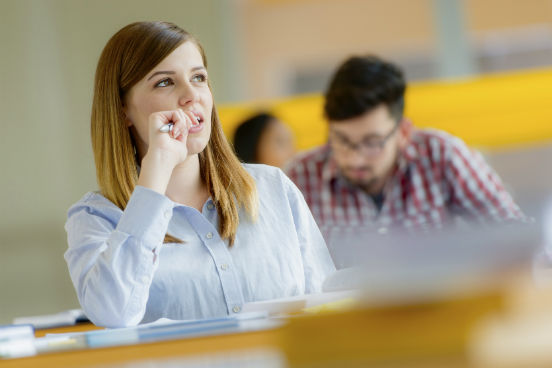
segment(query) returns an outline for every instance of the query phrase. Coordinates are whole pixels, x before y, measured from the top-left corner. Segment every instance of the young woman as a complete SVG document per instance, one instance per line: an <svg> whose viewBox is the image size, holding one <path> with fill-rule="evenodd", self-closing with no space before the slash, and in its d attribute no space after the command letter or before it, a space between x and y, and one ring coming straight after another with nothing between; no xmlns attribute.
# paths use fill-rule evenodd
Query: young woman
<svg viewBox="0 0 552 368"><path fill-rule="evenodd" d="M82 307L89 318L97 325L112 327L127 326L162 318L181 319L205 318L239 313L244 303L319 291L323 281L334 267L322 237L300 192L280 170L266 166L241 165L224 137L216 112L208 79L204 51L196 39L174 24L159 22L140 22L128 25L115 34L104 48L97 67L91 121L91 131L99 192L90 192L69 209L66 227L69 246L65 258Z"/></svg>
<svg viewBox="0 0 552 368"><path fill-rule="evenodd" d="M240 124L237 128L234 134L233 145L238 158L244 162L251 163L260 163L278 167L283 169L288 162L294 157L296 153L294 139L292 132L286 125L277 118L269 113L262 112L252 116Z"/></svg>

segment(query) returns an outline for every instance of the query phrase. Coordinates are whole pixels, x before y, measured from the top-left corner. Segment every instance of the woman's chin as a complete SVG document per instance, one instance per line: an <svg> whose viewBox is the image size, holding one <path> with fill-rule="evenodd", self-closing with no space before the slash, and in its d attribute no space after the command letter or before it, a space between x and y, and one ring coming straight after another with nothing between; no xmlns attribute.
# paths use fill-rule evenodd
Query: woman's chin
<svg viewBox="0 0 552 368"><path fill-rule="evenodd" d="M201 153L206 147L207 143L208 142L201 142L194 140L188 140L187 145L188 155L192 155Z"/></svg>

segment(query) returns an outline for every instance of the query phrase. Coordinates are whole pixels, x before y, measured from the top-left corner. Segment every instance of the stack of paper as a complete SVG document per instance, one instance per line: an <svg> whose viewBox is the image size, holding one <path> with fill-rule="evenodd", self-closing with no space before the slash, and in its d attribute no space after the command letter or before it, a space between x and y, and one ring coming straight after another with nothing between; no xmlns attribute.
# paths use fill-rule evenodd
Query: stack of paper
<svg viewBox="0 0 552 368"><path fill-rule="evenodd" d="M58 327L69 326L75 325L78 322L89 321L81 309L72 309L58 313L49 315L32 316L15 318L13 321L13 324L28 324L32 325L36 329L41 329Z"/></svg>
<svg viewBox="0 0 552 368"><path fill-rule="evenodd" d="M34 344L34 331L31 325L10 325L8 326L0 326L0 358L15 358L34 355L36 352Z"/></svg>

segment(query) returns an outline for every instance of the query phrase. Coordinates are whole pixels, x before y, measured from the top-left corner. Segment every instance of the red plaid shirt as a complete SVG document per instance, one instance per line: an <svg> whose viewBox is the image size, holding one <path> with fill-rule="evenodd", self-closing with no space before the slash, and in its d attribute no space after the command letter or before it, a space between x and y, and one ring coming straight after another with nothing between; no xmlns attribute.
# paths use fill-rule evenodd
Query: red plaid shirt
<svg viewBox="0 0 552 368"><path fill-rule="evenodd" d="M414 130L409 145L399 157L394 173L385 186L383 204L379 212L371 197L359 188L351 185L341 175L332 157L330 147L326 145L307 152L298 158L288 166L287 173L302 192L322 232L327 237L334 229L373 226L375 231L383 234L394 228L421 230L441 228L460 216L465 219L481 222L497 222L511 220L526 220L524 215L503 186L500 179L478 153L469 149L463 141L442 131L428 130Z"/></svg>

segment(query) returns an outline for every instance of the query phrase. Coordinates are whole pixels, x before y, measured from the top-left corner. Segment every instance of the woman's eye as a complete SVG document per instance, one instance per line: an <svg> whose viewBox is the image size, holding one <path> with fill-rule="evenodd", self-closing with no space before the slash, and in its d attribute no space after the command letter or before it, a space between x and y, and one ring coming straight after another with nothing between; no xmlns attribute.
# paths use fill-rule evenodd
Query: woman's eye
<svg viewBox="0 0 552 368"><path fill-rule="evenodd" d="M173 84L172 80L169 77L158 82L155 86L156 87L166 87Z"/></svg>
<svg viewBox="0 0 552 368"><path fill-rule="evenodd" d="M207 76L203 74L197 74L193 76L192 79L193 82L205 82L207 80Z"/></svg>

